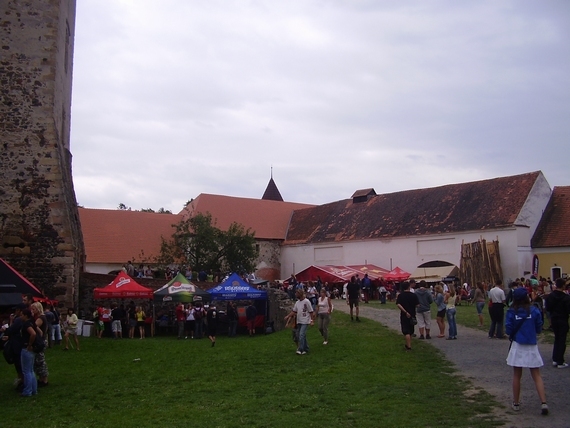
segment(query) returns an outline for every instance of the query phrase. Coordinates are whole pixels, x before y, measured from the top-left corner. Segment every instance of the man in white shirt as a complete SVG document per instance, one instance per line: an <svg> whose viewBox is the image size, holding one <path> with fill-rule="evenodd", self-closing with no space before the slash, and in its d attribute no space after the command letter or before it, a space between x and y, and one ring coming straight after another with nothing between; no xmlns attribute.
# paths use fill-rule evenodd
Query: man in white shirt
<svg viewBox="0 0 570 428"><path fill-rule="evenodd" d="M297 354L302 355L306 354L309 350L309 348L306 337L307 328L314 323L314 312L310 301L305 296L305 291L299 288L296 292L297 300L293 308L291 313L286 316L286 320L289 318L296 317L296 321L297 325L299 342L298 343L298 348L296 352Z"/></svg>
<svg viewBox="0 0 570 428"><path fill-rule="evenodd" d="M494 337L501 339L504 338L503 333L504 308L506 300L505 294L502 285L502 280L498 279L494 286L489 292L489 312L491 320L491 324L488 336L491 340Z"/></svg>

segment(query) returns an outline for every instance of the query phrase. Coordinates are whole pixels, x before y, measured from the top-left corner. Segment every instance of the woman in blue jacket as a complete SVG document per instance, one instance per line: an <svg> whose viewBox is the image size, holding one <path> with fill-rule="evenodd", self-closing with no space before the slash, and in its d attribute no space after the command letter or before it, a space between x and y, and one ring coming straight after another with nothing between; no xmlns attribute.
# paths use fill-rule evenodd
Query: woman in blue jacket
<svg viewBox="0 0 570 428"><path fill-rule="evenodd" d="M522 371L524 367L529 368L541 402L541 414L548 415L548 408L543 381L540 372L540 367L544 365L537 344L537 334L541 332L543 323L541 314L537 307L531 304L526 288L516 288L513 293L513 305L508 309L506 319L506 331L511 341L511 345L507 359L507 364L513 367L513 401L512 408L516 411L520 410L520 395Z"/></svg>

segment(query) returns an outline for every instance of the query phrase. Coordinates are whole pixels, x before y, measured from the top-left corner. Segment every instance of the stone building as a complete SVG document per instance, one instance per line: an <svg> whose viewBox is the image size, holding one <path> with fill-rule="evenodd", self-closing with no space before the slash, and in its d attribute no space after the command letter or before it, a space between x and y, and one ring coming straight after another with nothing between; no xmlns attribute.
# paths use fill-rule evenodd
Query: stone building
<svg viewBox="0 0 570 428"><path fill-rule="evenodd" d="M29 1L3 0L0 4L0 142L2 146L0 152L0 256L17 269L49 297L57 298L67 304L76 304L78 283L83 261L83 243L71 173L70 120L75 15L75 0L37 0Z"/></svg>

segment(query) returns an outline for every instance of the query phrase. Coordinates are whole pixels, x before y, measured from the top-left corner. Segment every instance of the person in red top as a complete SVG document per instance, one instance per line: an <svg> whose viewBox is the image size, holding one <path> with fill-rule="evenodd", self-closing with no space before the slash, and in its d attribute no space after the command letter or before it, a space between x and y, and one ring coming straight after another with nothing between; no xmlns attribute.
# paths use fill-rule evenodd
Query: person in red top
<svg viewBox="0 0 570 428"><path fill-rule="evenodd" d="M185 309L183 303L180 303L180 304L176 306L175 315L176 313L176 319L178 327L178 339L182 339L184 335L184 329L185 325L186 317Z"/></svg>

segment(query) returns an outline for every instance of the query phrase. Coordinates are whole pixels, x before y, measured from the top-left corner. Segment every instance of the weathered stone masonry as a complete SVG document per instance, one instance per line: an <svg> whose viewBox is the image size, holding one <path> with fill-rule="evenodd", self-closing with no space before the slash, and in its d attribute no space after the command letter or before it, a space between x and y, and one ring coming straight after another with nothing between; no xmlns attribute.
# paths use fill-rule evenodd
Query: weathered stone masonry
<svg viewBox="0 0 570 428"><path fill-rule="evenodd" d="M71 157L69 137L70 120L73 47L75 18L75 0L36 0L32 1L2 0L0 4L0 256L10 263L50 297L58 298L67 304L77 304L77 289L84 258L83 243L71 173Z"/></svg>

